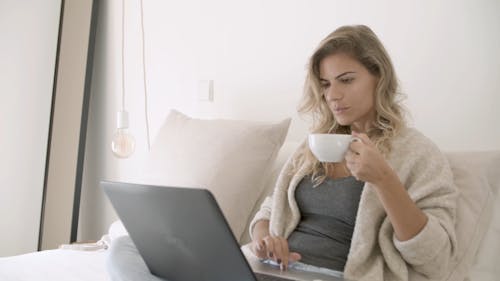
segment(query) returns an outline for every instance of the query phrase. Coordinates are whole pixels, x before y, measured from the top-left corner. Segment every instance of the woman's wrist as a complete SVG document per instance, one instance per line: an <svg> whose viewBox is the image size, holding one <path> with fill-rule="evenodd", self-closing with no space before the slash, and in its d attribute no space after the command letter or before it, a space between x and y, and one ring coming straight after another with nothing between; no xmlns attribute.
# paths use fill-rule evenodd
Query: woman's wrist
<svg viewBox="0 0 500 281"><path fill-rule="evenodd" d="M264 220L260 220L255 223L252 233L252 239L253 241L262 239L263 238L269 235L269 220L262 219Z"/></svg>
<svg viewBox="0 0 500 281"><path fill-rule="evenodd" d="M389 166L387 165L383 170L379 177L376 181L372 182L372 184L378 192L382 192L391 191L388 189L400 187L404 187L395 171Z"/></svg>

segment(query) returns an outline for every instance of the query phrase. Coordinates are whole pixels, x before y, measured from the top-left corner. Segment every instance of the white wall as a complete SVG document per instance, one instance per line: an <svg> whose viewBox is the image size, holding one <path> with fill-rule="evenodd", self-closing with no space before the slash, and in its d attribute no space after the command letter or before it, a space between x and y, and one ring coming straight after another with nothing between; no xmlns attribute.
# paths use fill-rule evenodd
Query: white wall
<svg viewBox="0 0 500 281"><path fill-rule="evenodd" d="M61 0L45 1L29 1L1 0L0 5L0 33L1 37L0 52L0 203L0 257L30 252L37 250L46 157L54 72Z"/></svg>
<svg viewBox="0 0 500 281"><path fill-rule="evenodd" d="M144 0L146 46L151 130L153 139L170 107L197 117L250 119L275 121L292 115L293 119L289 139L299 140L303 138L308 125L296 115L296 105L301 95L306 63L313 50L322 38L339 26L347 24L367 24L377 33L390 53L401 81L402 89L408 96L406 103L413 116L413 124L431 138L444 150L475 150L500 149L500 127L495 124L499 119L495 109L500 105L500 16L500 2L492 0L400 1L396 0L374 1L311 1L303 0L283 1L236 1L222 0L152 1ZM147 154L142 81L139 1L127 1L126 26L126 106L131 116L131 130L137 139L137 152L128 160L119 160L112 157L109 146L115 122L115 113L120 107L121 84L120 75L120 45L121 1L111 0L101 4L88 141L80 237L86 239L99 237L116 217L97 185L100 179L141 181L140 169ZM213 103L197 100L198 80L214 79L215 99Z"/></svg>

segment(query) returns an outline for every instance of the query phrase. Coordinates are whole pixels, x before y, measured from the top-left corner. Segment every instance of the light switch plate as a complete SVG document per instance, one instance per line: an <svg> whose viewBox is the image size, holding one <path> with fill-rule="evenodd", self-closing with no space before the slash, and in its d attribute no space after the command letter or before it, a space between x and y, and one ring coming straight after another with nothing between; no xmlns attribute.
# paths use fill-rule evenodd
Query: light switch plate
<svg viewBox="0 0 500 281"><path fill-rule="evenodd" d="M198 83L198 100L203 101L208 101L213 102L214 98L213 84L213 80L199 80Z"/></svg>

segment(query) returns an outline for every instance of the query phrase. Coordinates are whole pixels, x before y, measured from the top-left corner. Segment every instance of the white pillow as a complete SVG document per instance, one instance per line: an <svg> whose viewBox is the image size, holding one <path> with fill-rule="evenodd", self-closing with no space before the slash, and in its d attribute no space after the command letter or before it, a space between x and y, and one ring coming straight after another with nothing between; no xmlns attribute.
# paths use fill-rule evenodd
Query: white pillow
<svg viewBox="0 0 500 281"><path fill-rule="evenodd" d="M120 219L116 221L114 221L110 226L108 232L109 237L111 241L122 236L126 236L129 235L127 230L125 228Z"/></svg>
<svg viewBox="0 0 500 281"><path fill-rule="evenodd" d="M499 240L500 236L500 193L497 189L497 193L493 202L494 205L492 215L492 219L481 244L469 276L472 281L478 280L483 281L498 281L500 274L500 244Z"/></svg>
<svg viewBox="0 0 500 281"><path fill-rule="evenodd" d="M493 209L491 213L491 221L490 221L483 239L473 262L472 268L470 271L470 280L495 281L499 279L500 273L500 244L499 240L500 234L500 173L497 171L500 166L500 151L476 152L474 158L469 162L471 170L480 171L481 175L487 179L491 192L491 197L490 199L493 203Z"/></svg>
<svg viewBox="0 0 500 281"><path fill-rule="evenodd" d="M494 195L496 195L498 182L499 183L500 179L495 170L500 164L500 153L496 152L456 152L452 153L446 153L454 175L455 182L460 192L457 204L457 223L456 227L458 247L458 252L457 259L450 275L446 280L462 280L469 275L471 268L475 261L478 250L491 221Z"/></svg>
<svg viewBox="0 0 500 281"><path fill-rule="evenodd" d="M231 227L236 239L240 239L249 215L264 186L264 181L287 134L290 123L289 118L277 123L271 123L237 120L212 120L194 119L174 110L167 117L152 148L145 177L149 179L151 184L201 188L209 189L214 195Z"/></svg>

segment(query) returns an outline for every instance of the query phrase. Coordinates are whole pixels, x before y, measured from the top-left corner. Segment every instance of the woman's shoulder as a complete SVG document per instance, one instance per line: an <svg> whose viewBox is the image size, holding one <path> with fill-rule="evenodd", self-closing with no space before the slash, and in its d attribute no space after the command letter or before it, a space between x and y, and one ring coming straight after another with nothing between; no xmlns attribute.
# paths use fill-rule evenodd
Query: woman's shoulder
<svg viewBox="0 0 500 281"><path fill-rule="evenodd" d="M391 143L391 158L395 159L402 158L406 160L416 159L420 159L424 158L428 161L433 159L440 162L444 160L445 156L440 149L431 139L415 128L410 127L406 127L399 132L393 139Z"/></svg>
<svg viewBox="0 0 500 281"><path fill-rule="evenodd" d="M428 137L421 132L415 128L411 127L405 127L398 132L391 142L393 149L405 149L414 151L416 149L439 150L438 146Z"/></svg>

